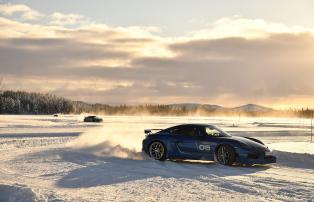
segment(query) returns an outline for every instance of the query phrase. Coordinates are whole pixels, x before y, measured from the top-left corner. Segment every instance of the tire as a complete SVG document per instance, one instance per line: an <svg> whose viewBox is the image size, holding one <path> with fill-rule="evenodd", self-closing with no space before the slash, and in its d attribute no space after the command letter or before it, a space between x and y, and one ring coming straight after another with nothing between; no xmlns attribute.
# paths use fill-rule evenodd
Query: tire
<svg viewBox="0 0 314 202"><path fill-rule="evenodd" d="M218 162L219 163L223 165L231 166L232 165L235 163L235 153L234 148L228 145L221 145L218 149L216 153L216 157Z"/></svg>
<svg viewBox="0 0 314 202"><path fill-rule="evenodd" d="M166 156L167 150L165 146L162 142L158 141L156 141L152 142L149 146L149 156L154 159L157 160L162 161L166 160Z"/></svg>

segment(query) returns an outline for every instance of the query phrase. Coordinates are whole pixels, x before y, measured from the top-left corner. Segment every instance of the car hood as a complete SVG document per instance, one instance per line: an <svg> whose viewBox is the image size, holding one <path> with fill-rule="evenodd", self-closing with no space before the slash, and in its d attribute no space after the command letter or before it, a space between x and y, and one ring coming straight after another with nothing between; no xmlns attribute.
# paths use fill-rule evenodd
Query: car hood
<svg viewBox="0 0 314 202"><path fill-rule="evenodd" d="M267 151L269 149L266 146L255 141L247 138L245 137L235 136L231 136L231 139L235 140L244 144L248 147L252 149L257 150Z"/></svg>

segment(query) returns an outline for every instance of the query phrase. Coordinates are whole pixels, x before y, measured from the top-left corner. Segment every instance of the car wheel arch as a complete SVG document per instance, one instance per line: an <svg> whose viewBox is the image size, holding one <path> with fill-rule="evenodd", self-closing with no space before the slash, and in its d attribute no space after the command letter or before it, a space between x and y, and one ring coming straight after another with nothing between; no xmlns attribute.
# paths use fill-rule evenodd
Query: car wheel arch
<svg viewBox="0 0 314 202"><path fill-rule="evenodd" d="M153 139L149 141L148 146L149 146L154 142L159 142L163 144L164 146L168 146L167 145L165 142L165 141L158 139Z"/></svg>

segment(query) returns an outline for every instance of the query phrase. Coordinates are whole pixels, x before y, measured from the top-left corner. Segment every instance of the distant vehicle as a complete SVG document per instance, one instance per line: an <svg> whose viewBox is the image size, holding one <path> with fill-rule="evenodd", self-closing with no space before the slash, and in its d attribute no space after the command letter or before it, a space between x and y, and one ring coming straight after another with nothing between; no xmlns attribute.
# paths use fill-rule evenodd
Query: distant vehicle
<svg viewBox="0 0 314 202"><path fill-rule="evenodd" d="M52 115L55 117L56 117L60 116L57 114Z"/></svg>
<svg viewBox="0 0 314 202"><path fill-rule="evenodd" d="M276 156L269 155L272 151L261 142L261 141L254 138L246 137L232 136L215 126L206 124L186 124L182 125L179 125L165 129L147 129L145 130L146 136L142 143L142 150L149 155L153 159L162 161L168 159L180 159L203 160L208 160L215 161L223 165L244 164L248 165L257 164L267 164L276 162ZM156 130L159 132L152 133Z"/></svg>
<svg viewBox="0 0 314 202"><path fill-rule="evenodd" d="M95 116L88 116L84 118L84 122L101 122L104 120L102 118Z"/></svg>

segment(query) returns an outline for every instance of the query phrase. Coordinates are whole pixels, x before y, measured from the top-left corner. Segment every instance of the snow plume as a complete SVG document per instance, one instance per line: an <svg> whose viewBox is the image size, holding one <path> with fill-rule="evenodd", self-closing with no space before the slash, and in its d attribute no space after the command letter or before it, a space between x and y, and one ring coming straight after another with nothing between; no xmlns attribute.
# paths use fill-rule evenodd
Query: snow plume
<svg viewBox="0 0 314 202"><path fill-rule="evenodd" d="M144 136L144 132L143 134L144 127L132 124L109 124L105 123L102 127L94 128L83 133L76 139L68 144L68 146L74 149L100 156L114 157L134 159L142 159L144 158L141 152L141 143Z"/></svg>

